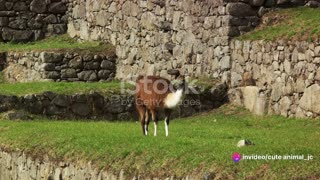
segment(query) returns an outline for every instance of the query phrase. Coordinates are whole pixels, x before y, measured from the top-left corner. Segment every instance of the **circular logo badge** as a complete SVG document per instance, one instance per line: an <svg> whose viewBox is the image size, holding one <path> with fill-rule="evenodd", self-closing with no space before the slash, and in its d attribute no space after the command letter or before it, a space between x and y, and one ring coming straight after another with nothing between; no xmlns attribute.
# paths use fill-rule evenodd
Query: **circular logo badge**
<svg viewBox="0 0 320 180"><path fill-rule="evenodd" d="M233 153L232 157L233 161L237 163L238 162L241 160L241 157L240 153L236 152L234 153Z"/></svg>

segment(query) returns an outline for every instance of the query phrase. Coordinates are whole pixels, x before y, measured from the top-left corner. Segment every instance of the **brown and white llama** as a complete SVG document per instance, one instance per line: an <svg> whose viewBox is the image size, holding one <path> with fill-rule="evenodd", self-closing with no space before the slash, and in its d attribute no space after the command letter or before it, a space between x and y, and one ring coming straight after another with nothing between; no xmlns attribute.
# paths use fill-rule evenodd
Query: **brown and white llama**
<svg viewBox="0 0 320 180"><path fill-rule="evenodd" d="M150 112L153 122L154 120L154 136L158 135L157 134L158 116L159 110L164 110L165 118L165 132L167 137L169 134L169 126L170 116L172 111L179 103L183 97L185 86L185 81L184 76L180 75L180 72L176 70L172 71L168 71L168 74L175 75L176 88L168 79L157 76L139 76L136 82L136 88L135 101L136 107L139 113L142 131L144 135L148 135L148 126L150 122Z"/></svg>

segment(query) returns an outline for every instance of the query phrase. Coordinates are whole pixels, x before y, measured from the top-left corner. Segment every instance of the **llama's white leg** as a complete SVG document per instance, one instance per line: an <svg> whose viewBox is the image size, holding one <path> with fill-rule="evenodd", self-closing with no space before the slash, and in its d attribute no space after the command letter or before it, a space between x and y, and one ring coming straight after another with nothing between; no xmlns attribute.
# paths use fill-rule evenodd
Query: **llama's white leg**
<svg viewBox="0 0 320 180"><path fill-rule="evenodd" d="M147 125L144 125L145 131L145 135L148 135L148 130Z"/></svg>
<svg viewBox="0 0 320 180"><path fill-rule="evenodd" d="M154 122L154 136L157 136L157 124L158 123Z"/></svg>
<svg viewBox="0 0 320 180"><path fill-rule="evenodd" d="M167 121L167 117L165 120L165 128L166 136L170 135L169 134L169 130Z"/></svg>

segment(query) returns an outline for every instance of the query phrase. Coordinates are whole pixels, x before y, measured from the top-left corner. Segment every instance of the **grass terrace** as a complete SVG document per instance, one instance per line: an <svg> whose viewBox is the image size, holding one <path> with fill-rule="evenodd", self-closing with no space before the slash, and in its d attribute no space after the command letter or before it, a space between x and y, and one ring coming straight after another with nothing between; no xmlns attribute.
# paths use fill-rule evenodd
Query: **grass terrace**
<svg viewBox="0 0 320 180"><path fill-rule="evenodd" d="M299 40L314 41L319 39L320 29L320 9L315 9L304 7L298 7L296 8L284 9L271 11L263 16L262 21L258 28L235 39L244 40L265 40L269 41L280 40Z"/></svg>
<svg viewBox="0 0 320 180"><path fill-rule="evenodd" d="M158 176L169 174L184 175L196 174L211 171L216 178L227 179L239 178L264 179L319 179L320 155L320 124L319 120L290 119L277 116L257 117L252 115L242 108L227 105L207 114L184 119L174 119L170 125L170 135L167 139L164 134L164 125L160 122L158 137L148 136L143 138L139 123L131 122L79 122L69 121L59 122L42 119L35 121L14 121L0 120L0 146L9 150L20 149L34 156L46 154L52 159L59 160L77 161L81 160L86 161L90 160L99 167L115 171L125 169L128 174L150 174ZM241 160L238 164L232 161L231 156L235 151L245 155L304 155L306 159L308 154L314 157L313 161L299 160ZM255 145L241 148L235 147L240 139L250 139ZM153 126L149 132L153 132Z"/></svg>
<svg viewBox="0 0 320 180"><path fill-rule="evenodd" d="M110 94L119 94L122 87L126 89L134 89L133 86L127 83L122 84L120 81L115 81L106 83L100 82L89 83L81 82L40 82L20 83L16 83L12 84L8 83L0 83L0 94L5 95L15 95L20 96L30 94L40 94L46 91L49 91L60 94L67 94L84 93L88 93L91 91L99 92L99 93L107 95ZM1 77L0 80L1 82Z"/></svg>
<svg viewBox="0 0 320 180"><path fill-rule="evenodd" d="M72 38L65 34L66 35L52 36L47 38L39 41L24 43L15 43L11 42L7 43L0 43L0 52L13 51L36 51L47 50L72 51L82 52L81 51L95 52L114 53L115 51L113 46L112 45L94 41L86 41L80 42Z"/></svg>

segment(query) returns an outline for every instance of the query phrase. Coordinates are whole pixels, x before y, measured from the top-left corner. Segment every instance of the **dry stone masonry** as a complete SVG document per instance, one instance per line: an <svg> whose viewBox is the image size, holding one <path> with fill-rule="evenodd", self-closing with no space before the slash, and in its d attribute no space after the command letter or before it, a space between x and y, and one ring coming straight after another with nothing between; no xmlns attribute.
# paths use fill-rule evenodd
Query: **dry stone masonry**
<svg viewBox="0 0 320 180"><path fill-rule="evenodd" d="M52 1L40 0L0 0L0 42L3 41L27 42L33 40L38 40L50 35L55 34L64 34L67 30L67 21L68 19L66 14L67 8L66 4L66 0L56 0Z"/></svg>
<svg viewBox="0 0 320 180"><path fill-rule="evenodd" d="M31 114L42 115L52 118L63 119L95 119L120 120L139 120L134 105L134 96L128 93L112 92L110 91L105 94L93 92L82 94L64 95L51 92L45 92L41 94L31 94L23 96L12 96L0 95L0 113L8 112L8 119L16 119L14 118L20 119L19 111L23 111ZM193 115L197 113L211 110L220 106L227 101L227 86L224 84L218 84L217 86L213 87L209 90L203 91L199 94L187 94L184 100L173 114L173 117L185 117Z"/></svg>
<svg viewBox="0 0 320 180"><path fill-rule="evenodd" d="M74 52L70 50L70 52L57 52L53 51L35 52L9 52L5 54L2 62L5 62L6 67L3 72L5 78L10 82L20 82L43 81L71 81L69 82L80 81L90 82L99 81L110 81L114 78L116 69L115 64L116 59L115 55L106 55L102 53L78 52ZM0 68L1 66L1 55L0 57Z"/></svg>
<svg viewBox="0 0 320 180"><path fill-rule="evenodd" d="M263 15L269 8L302 5L306 3L304 0L206 0L202 1L194 0L185 0L181 1L173 0L124 0L120 1L100 0L74 0L69 3L69 10L68 33L73 37L84 39L108 41L115 45L118 58L116 78L131 78L139 74L151 74L167 76L166 70L171 69L181 69L183 73L189 76L200 77L205 76L222 79L222 81L227 81L230 77L231 60L229 42L232 37L237 36L252 29L259 24L259 17Z"/></svg>
<svg viewBox="0 0 320 180"><path fill-rule="evenodd" d="M108 41L115 45L118 58L116 78L130 78L138 74L151 74L167 76L166 70L174 68L181 69L186 75L199 77L204 76L227 79L230 73L231 64L229 44L229 39L251 29L258 24L259 19L257 15L258 10L254 9L249 5L244 3L236 4L221 0L207 0L203 1L191 0L178 1L174 0L127 0L119 1L97 0L75 0L69 3L69 12L70 16L68 26L68 33L73 37L84 39ZM233 13L238 10L242 11L244 7L247 10L243 13Z"/></svg>
<svg viewBox="0 0 320 180"><path fill-rule="evenodd" d="M320 113L320 103L317 98L320 94L320 67L320 47L318 43L302 42L284 42L280 41L276 42L254 41L236 41L231 41L232 57L232 65L230 99L237 104L245 106L256 114L263 114L265 113L282 115L288 117L319 117Z"/></svg>
<svg viewBox="0 0 320 180"><path fill-rule="evenodd" d="M61 162L50 161L49 159L39 158L32 158L24 153L18 152L5 152L0 149L0 180L25 179L27 180L32 179L42 179L59 180L63 179L78 180L90 179L95 180L101 180L105 179L116 180L124 180L128 177L126 177L123 170L116 174L109 172L105 170L101 170L95 167L90 163L76 164Z"/></svg>

